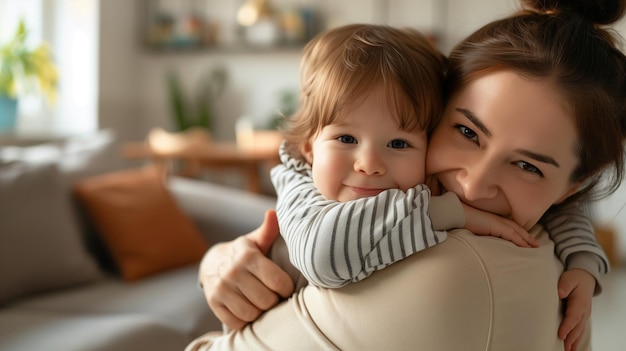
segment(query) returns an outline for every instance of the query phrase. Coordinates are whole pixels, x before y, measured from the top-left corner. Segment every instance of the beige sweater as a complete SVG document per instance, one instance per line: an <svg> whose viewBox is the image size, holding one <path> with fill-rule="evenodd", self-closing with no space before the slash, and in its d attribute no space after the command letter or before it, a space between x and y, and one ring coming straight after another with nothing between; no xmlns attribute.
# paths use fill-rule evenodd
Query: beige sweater
<svg viewBox="0 0 626 351"><path fill-rule="evenodd" d="M453 230L446 241L432 248L415 254L361 281L339 289L327 289L307 286L242 330L222 335L218 332L210 333L194 341L186 350L421 350L454 351L461 350L524 351L528 350L563 351L563 343L556 337L561 318L561 306L557 294L557 283L563 267L554 254L554 245L539 225L530 232L542 243L537 249L521 248L507 241L491 237L476 236L465 230ZM578 350L590 350L588 337Z"/></svg>

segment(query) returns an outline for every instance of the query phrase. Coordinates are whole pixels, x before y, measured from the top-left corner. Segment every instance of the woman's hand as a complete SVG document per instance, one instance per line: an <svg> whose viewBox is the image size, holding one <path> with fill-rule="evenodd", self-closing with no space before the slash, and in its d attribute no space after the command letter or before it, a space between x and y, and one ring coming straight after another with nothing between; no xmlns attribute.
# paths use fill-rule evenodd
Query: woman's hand
<svg viewBox="0 0 626 351"><path fill-rule="evenodd" d="M564 341L565 351L575 351L577 348L585 329L587 321L591 314L592 300L596 285L595 278L589 273L580 269L573 269L564 272L559 279L558 290L559 298L566 300L566 305L565 316L558 331L558 337Z"/></svg>
<svg viewBox="0 0 626 351"><path fill-rule="evenodd" d="M290 297L294 289L293 283L288 274L272 261L265 256L279 232L275 211L271 210L266 213L264 223L257 229L230 242L215 244L204 257L200 266L199 279L202 285L207 302L217 317L228 327L232 329L240 329L276 304L283 298Z"/></svg>
<svg viewBox="0 0 626 351"><path fill-rule="evenodd" d="M487 212L483 211L463 203L462 205L464 210L466 219L465 228L477 235L486 235L498 237L512 242L518 246L530 248L539 246L538 241L533 237L523 228L512 220Z"/></svg>

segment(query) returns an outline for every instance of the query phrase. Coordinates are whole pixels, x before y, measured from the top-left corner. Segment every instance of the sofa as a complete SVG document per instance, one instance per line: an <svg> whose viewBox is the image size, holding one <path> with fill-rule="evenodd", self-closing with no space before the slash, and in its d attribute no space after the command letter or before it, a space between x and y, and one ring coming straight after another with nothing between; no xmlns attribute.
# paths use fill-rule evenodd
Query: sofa
<svg viewBox="0 0 626 351"><path fill-rule="evenodd" d="M182 350L191 340L208 331L221 329L221 325L208 307L197 281L198 262L203 252L213 243L229 239L258 227L266 210L274 207L274 198L250 193L198 180L176 177L161 178L158 198L135 191L151 182L142 180L145 175L154 176L155 172L144 165L127 163L119 155L119 146L112 131L101 131L92 135L72 138L54 143L24 147L10 146L0 147L0 351L13 351L46 349L63 351ZM147 250L156 262L176 251L175 259L159 266L138 263L135 250ZM106 201L115 192L135 207L119 209ZM186 247L178 244L183 240L182 228L201 237ZM159 214L144 211L158 202L168 203L167 212ZM114 213L125 218L113 224L103 221L102 213ZM103 180L116 182L117 187L101 187L95 193L90 186ZM142 241L129 249L127 239L136 234ZM163 219L178 218L178 222L162 225ZM106 204L107 212L101 212L95 204ZM116 231L129 230L121 238Z"/></svg>

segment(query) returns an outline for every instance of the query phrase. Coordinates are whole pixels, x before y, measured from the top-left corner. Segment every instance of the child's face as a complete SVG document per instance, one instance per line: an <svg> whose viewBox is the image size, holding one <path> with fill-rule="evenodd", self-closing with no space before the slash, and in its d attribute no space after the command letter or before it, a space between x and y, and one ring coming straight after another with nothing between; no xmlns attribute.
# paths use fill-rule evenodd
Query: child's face
<svg viewBox="0 0 626 351"><path fill-rule="evenodd" d="M371 91L370 95L347 106L333 124L327 125L315 136L303 146L303 155L312 166L313 180L320 191L328 200L347 201L375 195L387 189L396 188L404 191L425 181L425 162L427 143L427 136L424 130L404 131L397 126L394 116L396 110L390 107L384 89L379 87Z"/></svg>

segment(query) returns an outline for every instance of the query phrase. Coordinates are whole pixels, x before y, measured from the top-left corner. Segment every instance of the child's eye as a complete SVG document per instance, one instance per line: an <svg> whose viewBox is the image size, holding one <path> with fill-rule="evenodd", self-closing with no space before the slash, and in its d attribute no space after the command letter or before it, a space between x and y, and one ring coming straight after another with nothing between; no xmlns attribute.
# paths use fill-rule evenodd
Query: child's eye
<svg viewBox="0 0 626 351"><path fill-rule="evenodd" d="M519 161L515 163L515 164L523 170L527 172L538 174L539 176L543 177L543 174L538 168L531 164L527 162L523 161Z"/></svg>
<svg viewBox="0 0 626 351"><path fill-rule="evenodd" d="M471 140L475 142L478 142L478 137L476 133L473 130L466 126L460 124L455 126L464 137Z"/></svg>
<svg viewBox="0 0 626 351"><path fill-rule="evenodd" d="M351 144L356 144L357 142L357 141L353 136L349 135L342 135L336 138L336 139L342 143Z"/></svg>
<svg viewBox="0 0 626 351"><path fill-rule="evenodd" d="M391 148L398 149L408 148L409 146L409 145L406 141L398 139L393 139L395 140L390 141L387 146Z"/></svg>

